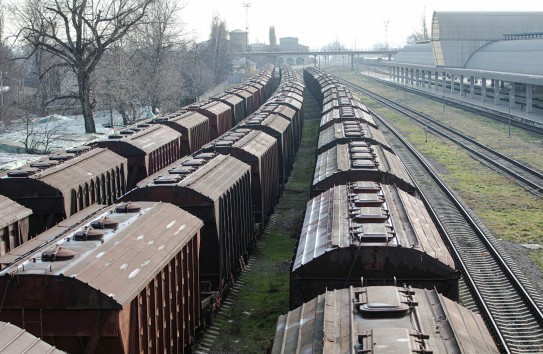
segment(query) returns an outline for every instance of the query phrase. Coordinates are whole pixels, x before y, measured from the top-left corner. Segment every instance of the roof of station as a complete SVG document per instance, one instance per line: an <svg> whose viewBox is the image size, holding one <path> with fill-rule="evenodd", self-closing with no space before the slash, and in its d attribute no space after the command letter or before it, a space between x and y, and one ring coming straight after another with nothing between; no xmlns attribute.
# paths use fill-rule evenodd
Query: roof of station
<svg viewBox="0 0 543 354"><path fill-rule="evenodd" d="M529 39L527 40L509 40L493 42L483 47L473 54L465 66L466 69L495 71L498 72L510 72L519 74L534 75L539 75L543 76L543 39Z"/></svg>
<svg viewBox="0 0 543 354"><path fill-rule="evenodd" d="M426 42L424 43L419 43L408 45L403 48L394 56L393 61L401 63L407 63L423 65L429 65L433 66L435 65L431 42Z"/></svg>
<svg viewBox="0 0 543 354"><path fill-rule="evenodd" d="M503 34L526 32L537 32L543 30L543 12L434 12L432 23L432 40L471 40L492 41L504 39Z"/></svg>

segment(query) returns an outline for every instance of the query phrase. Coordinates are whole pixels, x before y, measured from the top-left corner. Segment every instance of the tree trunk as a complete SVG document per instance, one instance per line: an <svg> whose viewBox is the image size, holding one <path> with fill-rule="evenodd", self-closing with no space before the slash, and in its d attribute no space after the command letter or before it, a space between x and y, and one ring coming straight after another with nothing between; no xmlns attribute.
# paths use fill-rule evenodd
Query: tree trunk
<svg viewBox="0 0 543 354"><path fill-rule="evenodd" d="M96 133L96 129L93 115L93 111L90 98L90 79L87 73L83 72L78 73L78 77L79 95L81 107L85 125L85 133Z"/></svg>

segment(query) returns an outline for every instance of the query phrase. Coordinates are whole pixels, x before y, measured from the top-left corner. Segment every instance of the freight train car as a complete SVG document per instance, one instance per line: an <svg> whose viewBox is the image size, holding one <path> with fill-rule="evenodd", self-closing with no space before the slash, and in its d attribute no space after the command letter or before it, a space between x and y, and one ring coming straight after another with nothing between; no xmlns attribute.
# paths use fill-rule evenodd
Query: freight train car
<svg viewBox="0 0 543 354"><path fill-rule="evenodd" d="M220 101L207 100L205 101L197 102L183 108L184 109L197 112L207 117L209 121L210 138L215 139L231 129L233 120L232 116L233 112L229 105Z"/></svg>
<svg viewBox="0 0 543 354"><path fill-rule="evenodd" d="M255 222L261 230L267 218L273 211L278 196L279 182L279 166L278 157L279 157L277 140L271 136L261 131L248 129L236 128L202 148L201 152L215 152L225 155L229 155L242 161L251 166L252 209Z"/></svg>
<svg viewBox="0 0 543 354"><path fill-rule="evenodd" d="M401 284L408 283L416 287L432 289L436 287L439 292L454 300L458 297L458 275L452 258L422 201L394 187L366 181L352 183L334 187L314 198L308 203L295 257L291 271L291 309L331 289L339 289L352 285L359 285L362 277L368 286L389 283L394 279Z"/></svg>
<svg viewBox="0 0 543 354"><path fill-rule="evenodd" d="M250 166L234 157L211 153L198 153L193 156L185 157L139 183L137 187L123 196L121 201L134 201L143 200L168 202L180 207L205 221L201 239L200 277L206 284L206 291L217 292L217 302L232 280L234 275L243 265L246 259L249 244L254 241L251 193L251 173Z"/></svg>
<svg viewBox="0 0 543 354"><path fill-rule="evenodd" d="M91 143L91 145L109 149L117 154L126 158L128 162L128 172L127 189L133 189L139 181L161 169L181 157L181 133L165 125L158 125L140 124L119 131L117 134L109 135L108 138L99 140Z"/></svg>
<svg viewBox="0 0 543 354"><path fill-rule="evenodd" d="M354 120L344 120L346 121L336 123L320 131L318 140L317 153L320 154L329 149L340 144L346 144L350 142L365 143L368 147L372 145L379 145L390 152L393 151L388 142L381 131L366 123Z"/></svg>
<svg viewBox="0 0 543 354"><path fill-rule="evenodd" d="M209 129L209 119L205 116L197 112L182 110L177 112L159 117L152 120L151 123L156 124L164 124L181 133L181 156L189 155L196 151L211 140Z"/></svg>
<svg viewBox="0 0 543 354"><path fill-rule="evenodd" d="M101 209L90 208L66 220L0 258L0 262L4 268L0 273L0 291L4 294L0 319L24 328L32 334L43 338L68 353L180 353L187 349L194 339L197 328L201 325L198 263L200 230L203 224L201 220L171 204L154 202L140 202L112 206Z"/></svg>
<svg viewBox="0 0 543 354"><path fill-rule="evenodd" d="M238 124L238 128L244 128L254 130L259 130L273 137L277 140L279 149L279 184L282 185L286 182L292 166L296 152L295 145L295 139L293 130L293 126L289 120L284 118L277 114L273 113L269 113L257 112Z"/></svg>
<svg viewBox="0 0 543 354"><path fill-rule="evenodd" d="M360 180L380 182L384 184L396 185L401 189L413 194L416 188L405 167L398 157L389 151L384 149L379 145L373 145L369 146L364 142L356 141L345 144L339 144L325 151L318 155L311 190L311 196L313 197L327 190L335 185L345 184L351 181L356 181Z"/></svg>
<svg viewBox="0 0 543 354"><path fill-rule="evenodd" d="M0 194L1 194L30 209L34 212L30 217L29 235L33 236L54 225L58 222L95 203L104 204L110 204L127 191L127 159L107 149L82 146L52 154L22 167L7 172L0 179Z"/></svg>
<svg viewBox="0 0 543 354"><path fill-rule="evenodd" d="M210 98L211 101L220 102L229 107L231 114L231 120L230 124L232 128L235 126L242 120L247 117L246 108L244 99L232 93L224 92ZM212 139L217 138L212 136Z"/></svg>
<svg viewBox="0 0 543 354"><path fill-rule="evenodd" d="M270 353L274 354L301 353L407 353L462 354L482 353L497 354L500 353L481 317L456 303L442 296L435 290L425 290L408 287L376 286L369 286L329 291L280 317L277 322L276 333Z"/></svg>
<svg viewBox="0 0 543 354"><path fill-rule="evenodd" d="M32 213L32 210L21 205L2 195L0 195L0 256L23 243L27 241L29 237L29 217Z"/></svg>

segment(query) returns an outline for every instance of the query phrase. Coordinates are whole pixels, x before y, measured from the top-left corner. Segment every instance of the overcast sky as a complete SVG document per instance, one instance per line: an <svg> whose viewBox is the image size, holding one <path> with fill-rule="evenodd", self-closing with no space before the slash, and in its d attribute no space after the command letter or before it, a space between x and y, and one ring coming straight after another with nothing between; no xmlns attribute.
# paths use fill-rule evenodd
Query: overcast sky
<svg viewBox="0 0 543 354"><path fill-rule="evenodd" d="M209 37L211 19L215 13L225 21L229 32L236 29L245 30L246 24L246 8L242 5L249 2L248 13L249 43L259 42L268 44L269 26L275 26L277 38L286 37L298 37L300 43L316 49L334 41L338 40L348 48L369 49L374 43L385 43L385 22L388 21L388 42L390 47L397 47L404 44L407 37L416 30L420 29L424 12L430 29L432 12L437 11L543 11L543 2L539 0L388 0L338 0L318 1L284 0L185 0L186 7L180 12L181 20L185 25L186 30L193 34L199 42L205 40Z"/></svg>

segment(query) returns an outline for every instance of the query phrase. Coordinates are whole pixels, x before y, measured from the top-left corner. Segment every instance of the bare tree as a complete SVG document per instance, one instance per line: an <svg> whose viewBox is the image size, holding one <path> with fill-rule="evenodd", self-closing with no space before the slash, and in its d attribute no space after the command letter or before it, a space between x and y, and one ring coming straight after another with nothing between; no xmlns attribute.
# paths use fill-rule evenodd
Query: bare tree
<svg viewBox="0 0 543 354"><path fill-rule="evenodd" d="M212 20L210 37L207 48L207 62L211 68L214 77L213 78L215 83L221 82L226 77L229 67L228 48L228 34L225 21L220 19L215 15Z"/></svg>
<svg viewBox="0 0 543 354"><path fill-rule="evenodd" d="M111 0L102 2L89 0L25 0L24 4L15 7L15 18L18 23L19 31L18 36L35 48L40 48L60 58L63 65L68 65L76 77L78 92L69 96L79 100L85 123L85 129L87 133L96 133L93 112L95 101L91 94L91 77L107 48L127 34L143 17L147 8L154 0Z"/></svg>
<svg viewBox="0 0 543 354"><path fill-rule="evenodd" d="M52 149L60 147L51 145L65 139L66 139L66 131L68 124L66 121L56 120L52 117L47 117L41 119L33 118L30 114L26 113L21 120L9 127L8 131L13 132L22 133L22 137L19 141L23 146L25 153L34 154L49 154Z"/></svg>
<svg viewBox="0 0 543 354"><path fill-rule="evenodd" d="M426 19L425 10L421 18L421 26L419 30L415 29L413 33L407 37L407 44L411 44L422 41L426 41L430 39L429 32Z"/></svg>
<svg viewBox="0 0 543 354"><path fill-rule="evenodd" d="M271 51L276 50L277 46L277 42L275 28L274 26L270 26L269 31L269 41Z"/></svg>
<svg viewBox="0 0 543 354"><path fill-rule="evenodd" d="M181 86L181 72L179 60L179 53L186 45L183 32L183 27L179 19L179 13L183 7L178 0L156 0L153 4L149 6L147 13L142 22L137 26L135 31L130 36L136 44L138 75L139 81L144 97L142 97L144 103L152 108L153 113L158 113L161 108L168 110L172 108L180 95Z"/></svg>

